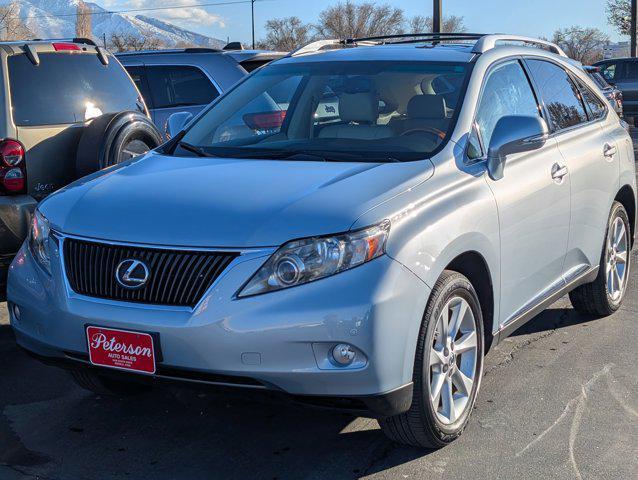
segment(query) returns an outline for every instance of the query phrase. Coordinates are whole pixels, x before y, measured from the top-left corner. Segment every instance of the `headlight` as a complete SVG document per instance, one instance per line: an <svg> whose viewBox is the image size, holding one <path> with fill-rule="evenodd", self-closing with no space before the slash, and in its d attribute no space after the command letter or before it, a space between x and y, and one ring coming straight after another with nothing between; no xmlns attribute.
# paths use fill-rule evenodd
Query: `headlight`
<svg viewBox="0 0 638 480"><path fill-rule="evenodd" d="M50 229L48 220L37 210L36 210L33 216L29 237L29 247L32 254L36 260L44 270L50 273L50 260L49 247Z"/></svg>
<svg viewBox="0 0 638 480"><path fill-rule="evenodd" d="M365 229L338 235L297 240L286 243L275 252L239 292L238 297L244 297L274 291L306 283L338 273L365 263L385 253L385 246L390 226L389 220Z"/></svg>

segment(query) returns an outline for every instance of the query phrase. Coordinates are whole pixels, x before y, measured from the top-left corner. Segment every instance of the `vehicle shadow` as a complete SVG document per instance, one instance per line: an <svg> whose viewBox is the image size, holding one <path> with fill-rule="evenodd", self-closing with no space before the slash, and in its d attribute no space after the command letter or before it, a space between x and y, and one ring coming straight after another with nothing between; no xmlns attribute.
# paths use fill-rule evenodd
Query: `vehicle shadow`
<svg viewBox="0 0 638 480"><path fill-rule="evenodd" d="M96 396L77 388L65 371L42 365L17 348L9 326L1 325L0 330L0 361L3 373L0 377L0 464L43 478L72 479L151 478L155 479L248 478L270 479L357 478L426 456L428 451L392 445L382 434L376 421L351 415L265 400L256 401L247 395L217 394L182 388L156 389L136 397L122 398Z"/></svg>
<svg viewBox="0 0 638 480"><path fill-rule="evenodd" d="M520 336L534 334L568 327L576 325L586 326L590 322L602 319L599 317L582 314L571 308L553 308L542 312L513 333L511 336Z"/></svg>

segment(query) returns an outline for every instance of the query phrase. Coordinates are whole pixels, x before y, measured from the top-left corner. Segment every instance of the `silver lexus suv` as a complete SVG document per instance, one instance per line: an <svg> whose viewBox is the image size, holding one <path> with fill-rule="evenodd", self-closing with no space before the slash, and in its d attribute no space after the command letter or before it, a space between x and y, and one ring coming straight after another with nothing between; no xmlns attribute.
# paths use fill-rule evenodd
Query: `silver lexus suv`
<svg viewBox="0 0 638 480"><path fill-rule="evenodd" d="M426 35L316 42L251 74L220 97L185 126L171 120L171 141L145 155L85 178L48 197L36 208L30 236L11 266L8 288L10 320L20 345L48 363L67 367L82 387L99 392L128 392L134 382L178 381L277 392L303 402L347 408L378 418L384 432L396 442L438 448L458 438L468 421L480 386L485 352L565 293L579 312L603 316L618 310L626 292L636 219L636 181L632 143L623 125L590 78L552 43L503 35Z"/></svg>

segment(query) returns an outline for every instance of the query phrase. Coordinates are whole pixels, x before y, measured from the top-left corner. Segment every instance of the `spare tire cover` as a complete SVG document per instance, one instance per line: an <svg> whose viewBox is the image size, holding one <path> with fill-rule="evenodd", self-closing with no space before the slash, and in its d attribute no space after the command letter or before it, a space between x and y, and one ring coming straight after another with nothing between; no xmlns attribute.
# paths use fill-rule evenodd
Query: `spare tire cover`
<svg viewBox="0 0 638 480"><path fill-rule="evenodd" d="M86 175L145 153L161 144L161 135L149 118L140 112L130 111L102 115L94 119L86 126L79 143L76 158L76 172L79 178Z"/></svg>

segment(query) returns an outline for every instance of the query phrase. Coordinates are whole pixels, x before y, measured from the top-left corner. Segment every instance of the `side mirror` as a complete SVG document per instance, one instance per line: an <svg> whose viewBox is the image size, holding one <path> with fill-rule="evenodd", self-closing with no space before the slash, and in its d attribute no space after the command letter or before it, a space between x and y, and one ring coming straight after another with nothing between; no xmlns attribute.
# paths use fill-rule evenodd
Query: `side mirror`
<svg viewBox="0 0 638 480"><path fill-rule="evenodd" d="M181 131L183 130L186 125L193 117L192 113L186 112L178 112L170 115L166 121L165 130L165 137L167 140L173 137Z"/></svg>
<svg viewBox="0 0 638 480"><path fill-rule="evenodd" d="M487 167L489 176L494 180L502 179L506 157L512 154L531 151L541 148L546 143L548 130L547 125L542 118L535 116L526 116L513 115L500 118L495 125L490 141L488 150Z"/></svg>

